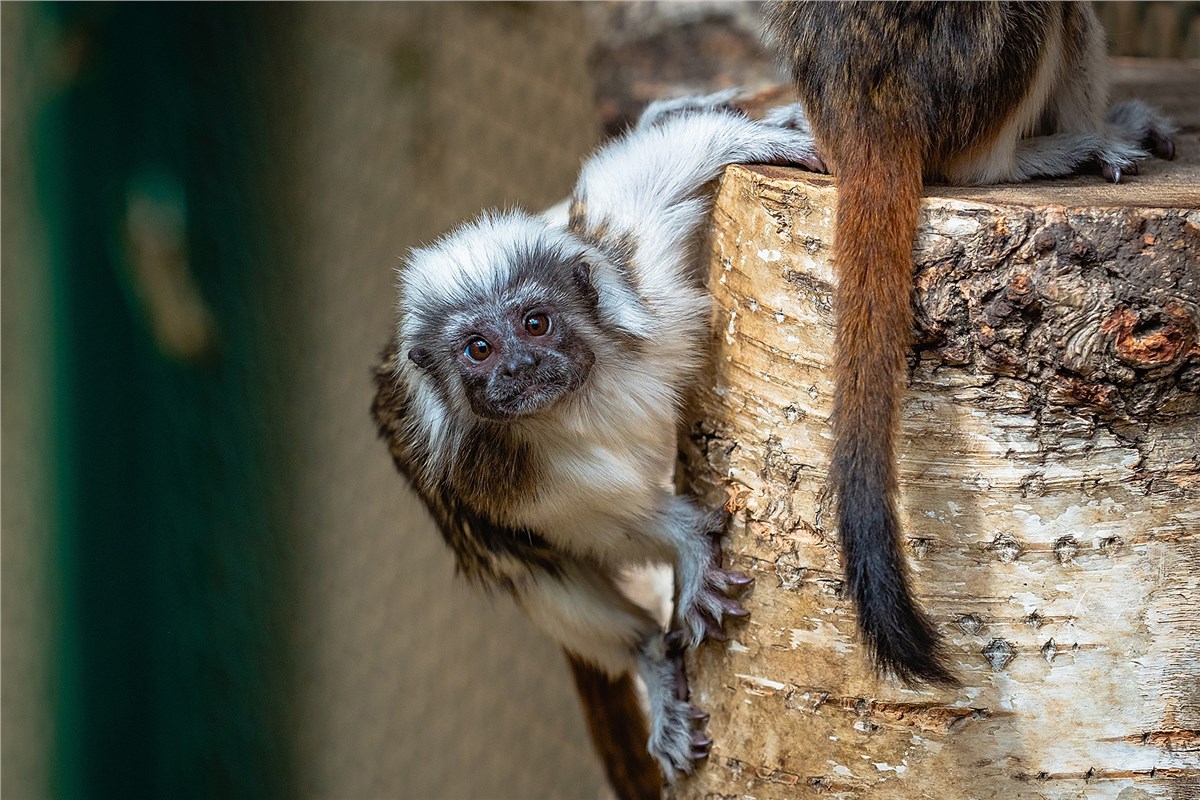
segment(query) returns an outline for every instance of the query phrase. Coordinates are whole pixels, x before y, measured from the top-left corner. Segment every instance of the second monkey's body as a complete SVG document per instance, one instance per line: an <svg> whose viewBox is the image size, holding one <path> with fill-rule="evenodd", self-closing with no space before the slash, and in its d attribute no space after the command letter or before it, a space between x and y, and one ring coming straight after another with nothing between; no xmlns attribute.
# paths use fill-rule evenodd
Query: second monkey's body
<svg viewBox="0 0 1200 800"><path fill-rule="evenodd" d="M829 480L838 497L839 530L848 587L857 608L859 628L880 669L908 681L954 682L939 654L937 633L911 597L899 543L895 442L911 324L912 252L924 179L980 185L1065 175L1094 164L1113 182L1134 169L1146 143L1165 158L1173 155L1168 123L1136 100L1108 108L1104 36L1090 6L1082 3L816 3L774 3L769 11L769 29L793 74L815 139L839 186L834 259L838 277L834 416L835 442Z"/></svg>

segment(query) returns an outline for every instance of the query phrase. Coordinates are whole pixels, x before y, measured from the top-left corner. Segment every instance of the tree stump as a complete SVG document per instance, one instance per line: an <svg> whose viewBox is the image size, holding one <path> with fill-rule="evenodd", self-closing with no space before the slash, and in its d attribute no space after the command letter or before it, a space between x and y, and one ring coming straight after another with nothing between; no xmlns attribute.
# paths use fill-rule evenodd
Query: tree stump
<svg viewBox="0 0 1200 800"><path fill-rule="evenodd" d="M736 511L726 546L727 563L756 577L747 620L726 643L705 646L689 662L694 699L712 715L713 756L697 776L674 792L680 798L980 798L1074 800L1200 797L1200 211L1199 69L1172 71L1181 82L1174 112L1183 124L1176 162L1149 161L1129 183L1110 187L1096 175L1004 187L927 187L915 250L916 328L902 422L900 483L908 558L916 593L946 640L962 689L914 691L872 675L842 585L834 517L826 489L831 391L833 179L776 167L730 167L721 182L704 255L715 302L711 368L694 402L694 425L682 439L683 477L691 491Z"/></svg>

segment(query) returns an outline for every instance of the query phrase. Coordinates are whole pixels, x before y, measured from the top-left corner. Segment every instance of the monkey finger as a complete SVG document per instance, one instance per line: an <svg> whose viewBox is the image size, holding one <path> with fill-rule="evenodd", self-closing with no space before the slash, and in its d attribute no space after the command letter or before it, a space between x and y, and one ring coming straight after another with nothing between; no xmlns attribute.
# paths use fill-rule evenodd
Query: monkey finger
<svg viewBox="0 0 1200 800"><path fill-rule="evenodd" d="M689 706L689 719L698 727L702 727L706 724L710 717L709 713L696 706Z"/></svg>
<svg viewBox="0 0 1200 800"><path fill-rule="evenodd" d="M747 574L739 571L722 569L721 568L710 570L718 579L722 586L722 590L727 594L737 594L754 583L754 578Z"/></svg>
<svg viewBox="0 0 1200 800"><path fill-rule="evenodd" d="M730 617L738 619L743 619L749 616L750 612L741 605L737 601L727 597L719 596L719 600L724 616Z"/></svg>
<svg viewBox="0 0 1200 800"><path fill-rule="evenodd" d="M712 537L710 544L710 561L713 569L720 569L724 562L724 553L721 544L719 535Z"/></svg>
<svg viewBox="0 0 1200 800"><path fill-rule="evenodd" d="M722 506L710 512L707 517L705 529L709 536L715 539L719 540L724 533L729 522L732 517L731 513Z"/></svg>
<svg viewBox="0 0 1200 800"><path fill-rule="evenodd" d="M1169 137L1162 134L1157 131L1151 131L1147 138L1153 153L1157 156L1165 160L1173 160L1175 157L1175 146L1173 140Z"/></svg>
<svg viewBox="0 0 1200 800"><path fill-rule="evenodd" d="M685 664L681 656L673 659L673 663L675 670L674 678L676 699L685 702L688 700L690 693Z"/></svg>
<svg viewBox="0 0 1200 800"><path fill-rule="evenodd" d="M1106 162L1102 164L1102 171L1103 177L1111 183L1116 184L1120 182L1122 175L1122 169L1120 166Z"/></svg>
<svg viewBox="0 0 1200 800"><path fill-rule="evenodd" d="M724 642L728 641L728 637L725 633L720 623L706 615L702 618L705 630L705 639L718 642Z"/></svg>

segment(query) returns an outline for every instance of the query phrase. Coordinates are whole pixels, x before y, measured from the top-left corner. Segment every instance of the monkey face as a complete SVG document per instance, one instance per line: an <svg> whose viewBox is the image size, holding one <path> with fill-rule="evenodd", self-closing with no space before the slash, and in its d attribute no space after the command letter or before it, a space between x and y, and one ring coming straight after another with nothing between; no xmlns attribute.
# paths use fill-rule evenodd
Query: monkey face
<svg viewBox="0 0 1200 800"><path fill-rule="evenodd" d="M466 423L470 416L504 422L538 414L583 387L596 360L595 348L603 347L597 290L592 281L588 246L540 218L515 213L486 215L450 234L431 247L415 250L402 276L400 342L447 412Z"/></svg>
<svg viewBox="0 0 1200 800"><path fill-rule="evenodd" d="M542 303L531 306L520 305L477 317L460 343L455 362L467 398L473 411L481 417L499 421L510 420L538 412L578 389L586 380L594 362L594 354L574 328L571 310L552 303Z"/></svg>

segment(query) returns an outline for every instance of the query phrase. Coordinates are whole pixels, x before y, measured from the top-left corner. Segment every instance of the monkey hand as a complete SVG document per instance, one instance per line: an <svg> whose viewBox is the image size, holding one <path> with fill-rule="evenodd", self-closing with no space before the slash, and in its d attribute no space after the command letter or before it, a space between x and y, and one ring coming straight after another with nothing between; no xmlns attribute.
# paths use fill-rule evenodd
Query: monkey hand
<svg viewBox="0 0 1200 800"><path fill-rule="evenodd" d="M750 614L736 599L753 583L753 578L741 572L722 568L723 555L719 541L730 515L723 508L706 515L704 528L697 533L707 539L707 559L691 581L681 579L677 615L688 643L694 646L706 639L717 641L728 640L723 627L728 618L742 619Z"/></svg>

